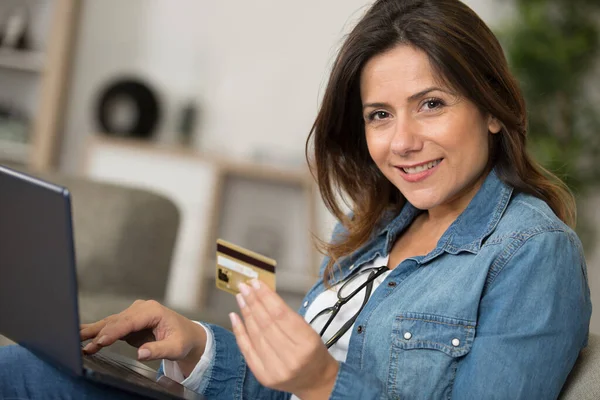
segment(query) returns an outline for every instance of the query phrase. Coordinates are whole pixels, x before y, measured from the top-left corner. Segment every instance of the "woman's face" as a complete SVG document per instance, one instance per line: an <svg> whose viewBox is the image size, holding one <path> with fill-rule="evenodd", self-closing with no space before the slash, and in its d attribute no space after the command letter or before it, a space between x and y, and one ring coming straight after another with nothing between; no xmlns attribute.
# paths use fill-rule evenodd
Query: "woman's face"
<svg viewBox="0 0 600 400"><path fill-rule="evenodd" d="M371 59L365 66L361 75L361 92L367 144L371 157L382 172L412 205L423 210L465 208L482 183L489 155L488 146L489 132L496 133L502 128L496 119L482 114L474 104L438 82L425 53L410 46L400 45Z"/></svg>

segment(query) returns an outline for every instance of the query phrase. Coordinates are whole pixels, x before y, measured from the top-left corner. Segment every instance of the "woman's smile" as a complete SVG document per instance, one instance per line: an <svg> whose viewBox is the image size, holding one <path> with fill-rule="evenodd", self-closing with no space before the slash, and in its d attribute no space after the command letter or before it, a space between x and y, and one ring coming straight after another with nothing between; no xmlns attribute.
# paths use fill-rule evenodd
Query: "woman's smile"
<svg viewBox="0 0 600 400"><path fill-rule="evenodd" d="M412 165L413 166L406 166L398 165L394 166L400 174L400 176L408 182L414 183L423 181L435 173L438 169L444 158L440 158L440 159Z"/></svg>

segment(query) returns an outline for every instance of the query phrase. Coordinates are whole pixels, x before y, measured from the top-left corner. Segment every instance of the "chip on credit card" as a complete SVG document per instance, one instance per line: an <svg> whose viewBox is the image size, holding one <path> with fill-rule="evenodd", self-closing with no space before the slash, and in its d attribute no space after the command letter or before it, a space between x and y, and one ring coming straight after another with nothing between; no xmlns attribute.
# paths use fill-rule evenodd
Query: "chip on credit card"
<svg viewBox="0 0 600 400"><path fill-rule="evenodd" d="M239 292L238 286L241 282L246 283L253 279L258 279L275 291L275 271L276 261L272 259L228 242L222 239L218 239L216 249L216 287L220 289L235 295Z"/></svg>

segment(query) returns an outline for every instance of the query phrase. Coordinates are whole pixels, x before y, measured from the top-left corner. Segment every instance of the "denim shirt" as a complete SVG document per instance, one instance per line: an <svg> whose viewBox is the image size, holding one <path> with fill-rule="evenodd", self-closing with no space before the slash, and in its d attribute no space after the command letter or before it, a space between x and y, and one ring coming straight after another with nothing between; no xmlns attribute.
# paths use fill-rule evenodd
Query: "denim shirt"
<svg viewBox="0 0 600 400"><path fill-rule="evenodd" d="M584 255L579 239L571 229L558 219L545 202L534 197L515 192L492 171L468 206L447 230L430 254L404 259L388 276L371 297L356 321L352 332L346 361L341 363L331 399L552 399L557 397L580 351L587 343L591 306ZM210 398L227 399L288 399L290 394L269 389L259 384L247 366L231 331L209 324L214 336L214 356L200 387L194 389ZM395 240L420 212L407 203L400 213L381 228L363 248L340 261L341 273L336 275L336 280L342 280L378 256L388 254ZM299 313L303 316L308 306L326 288L320 279L308 292ZM334 239L345 232L339 224L334 231ZM321 265L321 277L327 262L326 258Z"/></svg>

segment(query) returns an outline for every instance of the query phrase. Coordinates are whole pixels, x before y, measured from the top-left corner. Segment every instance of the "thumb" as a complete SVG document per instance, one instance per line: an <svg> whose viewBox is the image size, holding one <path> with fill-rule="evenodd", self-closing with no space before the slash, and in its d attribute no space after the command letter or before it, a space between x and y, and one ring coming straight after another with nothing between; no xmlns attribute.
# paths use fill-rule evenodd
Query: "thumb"
<svg viewBox="0 0 600 400"><path fill-rule="evenodd" d="M138 360L152 360L163 359L176 358L174 350L176 348L171 341L167 340L163 340L159 341L149 342L146 343L138 349Z"/></svg>

